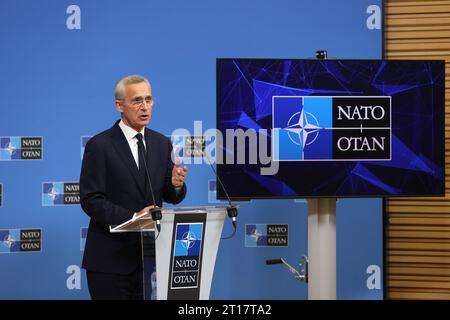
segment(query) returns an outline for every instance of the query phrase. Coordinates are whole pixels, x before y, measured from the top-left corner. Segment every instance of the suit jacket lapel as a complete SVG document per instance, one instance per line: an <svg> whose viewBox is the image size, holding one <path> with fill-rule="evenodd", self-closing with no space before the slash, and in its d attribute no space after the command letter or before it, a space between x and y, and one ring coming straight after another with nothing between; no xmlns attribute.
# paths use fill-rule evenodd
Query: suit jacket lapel
<svg viewBox="0 0 450 320"><path fill-rule="evenodd" d="M113 143L114 147L127 168L130 172L133 177L138 188L142 195L145 197L144 191L139 183L138 176L138 169L135 161L130 149L130 147L122 131L118 125L118 122L113 128Z"/></svg>

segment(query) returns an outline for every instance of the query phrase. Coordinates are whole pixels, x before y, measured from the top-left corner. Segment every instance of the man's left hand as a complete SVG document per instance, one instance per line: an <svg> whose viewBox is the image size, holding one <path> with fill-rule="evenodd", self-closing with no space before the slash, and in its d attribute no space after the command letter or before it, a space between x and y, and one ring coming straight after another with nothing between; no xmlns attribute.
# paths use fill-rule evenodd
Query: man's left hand
<svg viewBox="0 0 450 320"><path fill-rule="evenodd" d="M172 173L172 185L176 188L180 188L183 186L188 169L185 165L182 169L181 166L181 161L178 159L173 168Z"/></svg>

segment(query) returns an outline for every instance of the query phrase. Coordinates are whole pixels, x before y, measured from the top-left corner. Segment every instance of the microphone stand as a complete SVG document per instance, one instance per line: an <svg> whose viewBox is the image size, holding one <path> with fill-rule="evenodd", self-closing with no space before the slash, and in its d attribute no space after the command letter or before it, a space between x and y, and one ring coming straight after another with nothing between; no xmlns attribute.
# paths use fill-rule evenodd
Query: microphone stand
<svg viewBox="0 0 450 320"><path fill-rule="evenodd" d="M148 168L146 163L146 159L145 154L143 154L144 164L144 166L146 174L147 179L149 184L151 196L152 196L153 203L155 207L151 209L150 210L151 215L153 220L156 222L156 226L158 233L158 237L161 230L160 220L162 219L162 215L161 208L157 207L156 208L156 203L154 195L151 181ZM143 150L139 148L138 149L142 150L139 152L143 152Z"/></svg>
<svg viewBox="0 0 450 320"><path fill-rule="evenodd" d="M227 208L227 213L230 218L231 218L234 229L232 234L229 236L224 238L220 238L223 240L231 238L235 235L237 227L237 219L238 211L237 206L233 205L229 196L228 192L227 192L225 187L216 171L213 166L211 161L206 151L203 153L205 154L211 168L214 173L217 180L224 191L229 204Z"/></svg>

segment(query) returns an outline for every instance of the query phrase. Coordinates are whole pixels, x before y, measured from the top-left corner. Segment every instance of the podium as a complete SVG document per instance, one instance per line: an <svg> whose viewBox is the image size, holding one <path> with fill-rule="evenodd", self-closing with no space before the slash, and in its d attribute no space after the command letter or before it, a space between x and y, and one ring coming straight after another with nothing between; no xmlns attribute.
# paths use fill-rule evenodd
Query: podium
<svg viewBox="0 0 450 320"><path fill-rule="evenodd" d="M211 285L218 248L222 232L223 225L227 210L227 206L206 206L204 207L178 207L162 208L161 232L155 230L155 223L152 219L150 214L142 215L117 226L110 226L110 233L131 232L138 232L155 231L157 298L159 300L205 300L209 299Z"/></svg>

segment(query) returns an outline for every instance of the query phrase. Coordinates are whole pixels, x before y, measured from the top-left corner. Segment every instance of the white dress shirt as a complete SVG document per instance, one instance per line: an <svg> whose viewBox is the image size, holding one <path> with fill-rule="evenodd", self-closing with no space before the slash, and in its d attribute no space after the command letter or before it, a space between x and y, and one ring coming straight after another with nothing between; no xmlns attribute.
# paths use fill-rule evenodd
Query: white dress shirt
<svg viewBox="0 0 450 320"><path fill-rule="evenodd" d="M136 134L141 133L143 137L143 141L144 147L146 147L145 136L145 127L139 132L128 126L122 120L119 122L119 126L124 134L128 143L134 159L137 166L139 169L139 167L138 144L137 146L138 141L136 137L135 138Z"/></svg>

